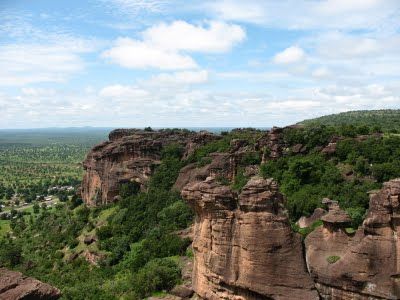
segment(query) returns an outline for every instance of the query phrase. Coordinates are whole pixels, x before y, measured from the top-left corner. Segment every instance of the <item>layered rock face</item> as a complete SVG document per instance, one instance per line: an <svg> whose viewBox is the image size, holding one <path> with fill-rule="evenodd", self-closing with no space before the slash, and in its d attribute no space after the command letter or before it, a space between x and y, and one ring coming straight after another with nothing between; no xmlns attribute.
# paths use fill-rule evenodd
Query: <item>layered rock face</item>
<svg viewBox="0 0 400 300"><path fill-rule="evenodd" d="M383 189L370 197L370 208L362 226L353 234L346 233L345 228L350 220L347 215L336 206L331 207L329 213L321 218L324 225L309 234L305 241L307 264L311 275L315 281L322 299L357 299L361 300L382 299L400 299L400 241L397 234L400 229L400 178L385 183Z"/></svg>
<svg viewBox="0 0 400 300"><path fill-rule="evenodd" d="M81 191L82 197L86 204L92 206L105 204L114 201L118 195L121 184L126 182L133 181L138 183L142 186L146 184L152 174L154 169L160 162L162 149L169 144L179 144L185 149L184 156L187 157L199 146L219 137L207 132L202 132L198 133L180 130L151 131L147 131L131 129L118 129L111 132L109 136L109 140L94 147L89 153L83 163L85 171Z"/></svg>
<svg viewBox="0 0 400 300"><path fill-rule="evenodd" d="M0 299L9 300L36 299L51 300L60 298L61 294L59 290L47 284L41 282L35 279L27 277L18 272L10 271L4 268L0 268Z"/></svg>
<svg viewBox="0 0 400 300"><path fill-rule="evenodd" d="M238 196L227 186L220 185L214 178L210 177L204 181L190 184L182 190L182 196L194 209L196 213L193 247L195 255L193 279L194 290L204 299L319 299L313 283L306 269L300 237L292 232L287 217L283 208L284 200L283 196L279 193L277 184L273 181L254 177L250 180Z"/></svg>

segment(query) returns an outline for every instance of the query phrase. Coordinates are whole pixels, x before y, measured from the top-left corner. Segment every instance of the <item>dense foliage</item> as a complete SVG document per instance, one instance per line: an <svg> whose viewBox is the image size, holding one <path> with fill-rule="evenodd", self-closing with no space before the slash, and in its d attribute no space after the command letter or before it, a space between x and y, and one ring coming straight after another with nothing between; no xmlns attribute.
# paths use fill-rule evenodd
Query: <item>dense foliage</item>
<svg viewBox="0 0 400 300"><path fill-rule="evenodd" d="M335 127L329 126L316 126L301 128L289 128L285 130L284 135L285 140L288 145L302 144L307 146L308 151L302 155L289 153L278 160L271 161L261 166L261 174L265 177L274 177L280 184L281 189L286 195L288 200L287 207L292 220L296 220L303 215L310 215L316 207L321 207L321 198L328 197L338 201L341 207L347 210L352 217L354 226L358 226L362 220L369 201L367 192L381 187L382 182L395 178L400 176L400 137L396 134L374 135L362 139L354 138L359 135L362 128L348 125ZM338 135L342 137L337 143L336 153L330 155L322 154L318 148L327 144L332 137ZM367 127L365 132L374 132L373 128Z"/></svg>
<svg viewBox="0 0 400 300"><path fill-rule="evenodd" d="M178 145L171 145L164 150L162 164L157 168L146 192L140 192L135 184L126 183L121 190L122 199L118 204L100 209L90 209L78 203L75 198L57 206L53 211L41 209L30 216L20 216L12 221L13 236L7 236L0 240L0 265L20 270L25 274L32 276L56 286L62 290L64 299L141 299L157 291L169 290L181 279L178 255L185 255L189 242L174 235L175 230L187 228L192 221L193 214L177 193L170 190L179 172L182 150ZM99 256L99 266L92 266L82 258L85 253ZM84 244L84 237L97 234L98 242L88 245Z"/></svg>
<svg viewBox="0 0 400 300"><path fill-rule="evenodd" d="M324 125L337 126L342 125L365 126L376 129L380 129L386 132L400 133L400 110L366 110L364 111L352 111L340 113L338 114L328 115L313 119L305 120L299 123L309 126L310 125Z"/></svg>

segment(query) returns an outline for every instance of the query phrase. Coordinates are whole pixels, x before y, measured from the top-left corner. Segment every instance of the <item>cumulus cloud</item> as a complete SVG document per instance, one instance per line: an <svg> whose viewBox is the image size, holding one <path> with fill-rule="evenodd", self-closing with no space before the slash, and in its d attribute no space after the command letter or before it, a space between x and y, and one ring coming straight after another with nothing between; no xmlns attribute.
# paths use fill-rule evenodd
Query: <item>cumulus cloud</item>
<svg viewBox="0 0 400 300"><path fill-rule="evenodd" d="M287 48L281 52L276 54L273 59L275 63L280 64L291 64L300 62L304 59L305 55L304 50L297 46L292 46L288 48Z"/></svg>
<svg viewBox="0 0 400 300"><path fill-rule="evenodd" d="M400 108L399 86L397 81L391 85L373 84L355 87L351 86L328 85L323 87L314 87L293 89L279 97L279 92L275 91L272 96L265 93L226 90L214 91L195 88L182 90L179 86L171 86L166 89L159 89L139 83L129 85L115 84L96 89L86 87L83 91L67 92L61 90L38 88L23 88L18 95L0 94L0 109L3 116L0 120L0 127L27 127L26 119L32 127L57 125L64 126L84 125L89 124L93 126L122 126L129 127L150 125L155 127L198 126L259 126L286 125L325 113L334 113L355 109ZM179 78L181 71L176 74L171 73L169 78Z"/></svg>
<svg viewBox="0 0 400 300"><path fill-rule="evenodd" d="M154 68L170 70L197 68L197 64L190 56L176 52L157 48L144 42L135 40L128 38L118 38L113 47L107 51L103 52L102 57L106 58L115 63L123 67L130 68L137 68L139 69Z"/></svg>
<svg viewBox="0 0 400 300"><path fill-rule="evenodd" d="M150 68L155 68L173 70L197 68L197 63L185 52L200 52L207 53L224 52L228 51L236 44L244 40L246 33L239 25L232 25L221 22L210 22L207 27L199 26L195 26L184 21L176 21L169 24L162 23L151 27L142 32L142 39L138 40L127 38L121 38L117 39L112 48L102 53L102 56L123 67L143 69Z"/></svg>
<svg viewBox="0 0 400 300"><path fill-rule="evenodd" d="M207 27L197 26L188 23L184 21L176 21L169 24L163 23L149 28L142 33L143 40L152 45L158 48L169 50L183 50L197 52L228 52L236 44L244 40L246 35L244 30L240 26L214 21L209 23Z"/></svg>

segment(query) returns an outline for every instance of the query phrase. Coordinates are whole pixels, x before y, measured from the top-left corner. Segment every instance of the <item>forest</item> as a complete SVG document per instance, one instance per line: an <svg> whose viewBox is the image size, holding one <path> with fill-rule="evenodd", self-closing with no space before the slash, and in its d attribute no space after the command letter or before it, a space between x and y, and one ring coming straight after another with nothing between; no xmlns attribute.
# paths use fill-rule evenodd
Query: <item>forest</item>
<svg viewBox="0 0 400 300"><path fill-rule="evenodd" d="M193 259L189 240L178 237L176 232L189 226L193 220L193 213L183 200L177 191L171 190L181 168L191 162L201 167L210 163L209 153L229 151L233 139L246 140L249 145L255 145L264 132L255 128L221 132L222 138L202 146L186 159L182 159L183 148L173 143L163 149L161 163L156 169L145 191L140 191L135 182L126 183L120 187L120 201L103 207L93 208L86 207L77 195L72 195L52 208L36 205L35 209L14 213L14 217L6 224L0 220L0 265L17 270L60 288L65 299L141 299L153 295L161 295L182 281L181 270L185 259ZM400 139L398 122L383 126L358 121L353 124L343 123L331 125L312 122L303 126L288 127L283 130L283 138L287 149L280 158L261 163L262 148L257 153L250 152L242 157L239 163L235 180L231 182L225 178L217 178L221 184L230 185L233 190L240 191L249 179L244 171L247 166L259 166L261 176L277 180L287 200L286 206L293 229L305 235L320 224L301 231L295 224L299 217L310 215L316 207L322 207L321 198L328 197L338 201L341 207L347 211L352 219L351 231L361 224L368 206L368 192L381 187L383 182L400 176ZM24 189L37 192L34 187L40 185L46 188L50 185L57 184L78 184L82 174L79 164L90 147L90 142L84 139L79 142L42 142L32 144L28 147L16 142L2 144L2 174L3 187L12 188L11 194ZM335 153L324 153L320 150L333 139L337 140ZM289 150L300 143L306 149L300 153ZM87 261L88 255L95 256L95 265ZM36 173L35 165L42 171ZM3 200L8 197L3 192Z"/></svg>
<svg viewBox="0 0 400 300"><path fill-rule="evenodd" d="M47 194L50 187L59 186L79 186L83 172L81 163L90 148L101 141L106 139L109 129L94 129L53 129L31 130L0 130L0 204L5 203L13 198L14 194L18 196L18 201L30 203L38 198L36 196L43 196Z"/></svg>

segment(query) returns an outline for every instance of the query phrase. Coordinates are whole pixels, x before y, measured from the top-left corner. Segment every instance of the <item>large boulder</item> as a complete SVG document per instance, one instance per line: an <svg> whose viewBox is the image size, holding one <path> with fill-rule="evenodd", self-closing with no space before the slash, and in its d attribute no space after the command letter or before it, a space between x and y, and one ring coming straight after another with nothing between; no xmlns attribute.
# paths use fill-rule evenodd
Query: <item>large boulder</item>
<svg viewBox="0 0 400 300"><path fill-rule="evenodd" d="M193 288L198 295L205 299L295 299L318 299L318 294L310 277L306 270L301 240L299 236L292 232L287 216L283 207L284 197L278 190L278 185L273 180L254 177L248 182L239 195L210 176L205 181L188 184L182 191L183 198L194 208L196 215L195 219L193 248L194 254Z"/></svg>
<svg viewBox="0 0 400 300"><path fill-rule="evenodd" d="M309 270L323 299L357 299L361 300L382 299L400 299L400 241L396 233L400 230L400 178L385 183L383 188L377 193L371 194L368 214L362 225L355 233L348 234L345 227L349 220L347 215L337 207L331 208L329 213L322 218L324 224L308 235L305 241L306 249L306 259Z"/></svg>
<svg viewBox="0 0 400 300"><path fill-rule="evenodd" d="M35 299L40 300L51 300L60 298L61 294L59 290L45 283L43 283L38 280L28 277L24 276L22 273L8 270L4 268L0 268L0 299L9 300Z"/></svg>

